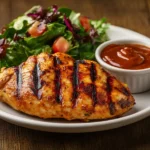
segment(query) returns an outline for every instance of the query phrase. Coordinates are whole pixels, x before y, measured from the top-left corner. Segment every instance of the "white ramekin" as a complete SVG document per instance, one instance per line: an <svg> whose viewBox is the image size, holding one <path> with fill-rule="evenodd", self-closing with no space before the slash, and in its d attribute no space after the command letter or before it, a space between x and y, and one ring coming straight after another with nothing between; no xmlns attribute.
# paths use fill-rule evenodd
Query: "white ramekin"
<svg viewBox="0 0 150 150"><path fill-rule="evenodd" d="M133 70L118 68L110 65L103 61L101 57L100 56L103 49L107 46L111 44L139 44L144 45L150 47L150 41L145 41L129 39L123 39L119 40L113 40L106 42L102 44L96 49L95 56L97 60L100 64L100 65L117 78L124 83L126 83L128 86L132 94L133 93L138 93L146 91L150 89L150 68L143 69L137 70Z"/></svg>

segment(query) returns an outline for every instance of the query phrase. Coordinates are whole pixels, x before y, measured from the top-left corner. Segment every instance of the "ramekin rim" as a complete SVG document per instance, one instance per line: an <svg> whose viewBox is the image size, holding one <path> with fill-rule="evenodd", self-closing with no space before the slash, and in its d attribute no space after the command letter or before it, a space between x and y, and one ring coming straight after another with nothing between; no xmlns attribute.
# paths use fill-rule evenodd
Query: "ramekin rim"
<svg viewBox="0 0 150 150"><path fill-rule="evenodd" d="M101 66L111 71L121 72L128 73L138 73L136 74L150 73L150 68L141 69L135 70L128 69L118 68L119 67L112 66L103 61L101 57L100 56L101 53L105 47L111 44L124 44L122 43L127 44L128 42L128 44L132 43L141 44L145 46L149 46L150 48L150 41L146 40L142 40L134 38L135 39L129 39L126 38L122 39L118 39L107 41L98 46L95 52L95 56L97 61L99 62Z"/></svg>

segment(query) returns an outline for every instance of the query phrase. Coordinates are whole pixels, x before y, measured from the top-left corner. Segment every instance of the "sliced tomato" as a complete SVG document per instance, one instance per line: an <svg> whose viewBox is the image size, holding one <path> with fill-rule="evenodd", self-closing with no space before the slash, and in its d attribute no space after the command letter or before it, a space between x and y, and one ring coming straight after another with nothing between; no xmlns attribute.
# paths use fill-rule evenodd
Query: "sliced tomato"
<svg viewBox="0 0 150 150"><path fill-rule="evenodd" d="M57 38L54 42L53 47L52 45L52 49L54 53L59 52L63 52L64 53L68 51L70 46L69 42L63 37L61 37Z"/></svg>
<svg viewBox="0 0 150 150"><path fill-rule="evenodd" d="M84 16L80 16L80 22L83 27L85 30L85 31L89 31L91 28L90 22L88 18Z"/></svg>
<svg viewBox="0 0 150 150"><path fill-rule="evenodd" d="M34 24L28 29L28 33L33 37L37 37L43 34L46 30L46 24L42 23L41 23L38 21L34 22Z"/></svg>

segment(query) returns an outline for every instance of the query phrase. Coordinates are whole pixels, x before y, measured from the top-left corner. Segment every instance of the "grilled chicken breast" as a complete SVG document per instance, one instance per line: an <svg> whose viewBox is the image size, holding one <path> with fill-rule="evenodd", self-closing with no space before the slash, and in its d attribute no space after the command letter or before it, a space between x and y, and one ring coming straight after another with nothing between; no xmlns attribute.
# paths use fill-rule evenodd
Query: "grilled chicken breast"
<svg viewBox="0 0 150 150"><path fill-rule="evenodd" d="M37 56L33 56L29 57L27 61L23 63L19 66L6 69L1 69L0 78L0 100L6 103L15 109L25 113L43 118L64 118L68 120L79 119L83 120L100 119L106 119L115 117L121 115L126 112L133 107L135 102L127 87L119 81L114 77L108 73L97 63L93 61L85 60L75 60L70 56L66 54L62 53L58 53L51 55L46 53L42 53Z"/></svg>

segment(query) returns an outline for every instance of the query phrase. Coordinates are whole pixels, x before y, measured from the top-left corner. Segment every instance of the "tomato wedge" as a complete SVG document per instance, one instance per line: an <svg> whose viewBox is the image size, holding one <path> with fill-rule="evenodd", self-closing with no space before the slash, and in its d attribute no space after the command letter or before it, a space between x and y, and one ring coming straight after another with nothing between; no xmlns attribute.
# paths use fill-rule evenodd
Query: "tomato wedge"
<svg viewBox="0 0 150 150"><path fill-rule="evenodd" d="M28 33L33 37L37 37L43 34L46 30L46 24L42 23L41 23L38 21L34 22L34 24L28 29Z"/></svg>
<svg viewBox="0 0 150 150"><path fill-rule="evenodd" d="M63 37L61 37L57 38L54 42L53 47L52 45L52 49L54 53L59 52L63 52L64 53L68 51L70 46L69 42Z"/></svg>
<svg viewBox="0 0 150 150"><path fill-rule="evenodd" d="M84 16L80 16L80 18L79 19L81 24L85 30L85 31L89 31L91 28L90 22L88 18Z"/></svg>

